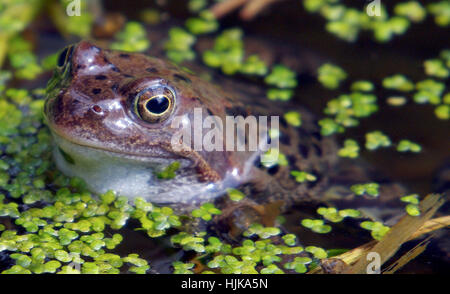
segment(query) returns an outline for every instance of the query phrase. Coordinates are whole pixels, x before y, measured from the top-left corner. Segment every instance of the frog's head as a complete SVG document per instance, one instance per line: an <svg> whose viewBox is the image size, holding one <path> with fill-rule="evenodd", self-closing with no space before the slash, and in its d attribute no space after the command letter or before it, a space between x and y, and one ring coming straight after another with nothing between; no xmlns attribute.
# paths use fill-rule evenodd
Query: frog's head
<svg viewBox="0 0 450 294"><path fill-rule="evenodd" d="M243 180L249 170L248 155L238 155L234 152L194 150L193 145L180 149L173 148L172 138L180 128L173 125L175 118L192 121L195 109L200 109L203 116L212 115L222 118L226 116L226 109L232 107L233 101L213 85L167 62L141 54L104 50L86 41L65 48L60 54L53 78L48 83L45 116L55 140L54 158L58 167L67 175L80 177L86 181L92 191L99 193L114 189L118 194L130 197L141 196L158 203L189 202L199 198L209 198L220 194L226 188ZM154 175L176 161L181 164L174 179L159 179ZM206 133L209 129L200 131Z"/></svg>

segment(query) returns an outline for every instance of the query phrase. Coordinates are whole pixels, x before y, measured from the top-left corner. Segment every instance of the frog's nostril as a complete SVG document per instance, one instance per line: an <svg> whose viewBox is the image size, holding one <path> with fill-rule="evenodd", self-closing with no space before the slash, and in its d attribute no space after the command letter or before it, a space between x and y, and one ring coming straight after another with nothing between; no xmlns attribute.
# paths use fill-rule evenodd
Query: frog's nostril
<svg viewBox="0 0 450 294"><path fill-rule="evenodd" d="M92 108L94 112L99 113L103 112L102 111L102 108L98 105L94 105Z"/></svg>

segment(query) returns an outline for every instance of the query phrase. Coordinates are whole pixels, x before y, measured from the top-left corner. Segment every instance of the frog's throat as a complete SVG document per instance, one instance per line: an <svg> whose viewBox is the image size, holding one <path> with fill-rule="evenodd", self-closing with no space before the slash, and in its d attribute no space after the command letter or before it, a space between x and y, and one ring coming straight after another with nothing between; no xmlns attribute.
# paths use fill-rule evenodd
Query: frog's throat
<svg viewBox="0 0 450 294"><path fill-rule="evenodd" d="M192 203L209 201L220 195L224 194L227 188L235 187L240 183L230 176L226 176L223 180L215 182L207 182L199 180L197 171L192 166L192 161L185 158L171 158L142 156L118 153L79 144L70 141L54 132L52 132L54 139L55 146L53 154L57 167L68 176L81 178L85 181L89 190L98 194L104 193L110 190L114 191L119 195L132 199L136 197L142 197L151 202L161 204L186 203ZM162 180L157 178L156 174L176 160L181 164L174 179Z"/></svg>

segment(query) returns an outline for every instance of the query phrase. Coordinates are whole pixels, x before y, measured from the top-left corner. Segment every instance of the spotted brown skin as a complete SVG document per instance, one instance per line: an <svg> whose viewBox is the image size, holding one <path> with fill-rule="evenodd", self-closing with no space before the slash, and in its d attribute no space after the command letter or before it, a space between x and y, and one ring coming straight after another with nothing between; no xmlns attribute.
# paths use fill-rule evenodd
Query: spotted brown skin
<svg viewBox="0 0 450 294"><path fill-rule="evenodd" d="M183 161L178 181L157 182L154 178L146 179L144 183L152 181L150 201L173 204L182 203L182 207L193 206L213 198L206 195L197 198L188 196L203 185L222 183L233 174L232 183L221 187L214 197L225 192L225 188L234 187L240 188L251 195L254 203L263 204L281 200L283 207L321 193L328 182L327 172L335 162L335 146L333 140L320 137L318 126L312 115L302 108L295 107L302 115L302 125L299 129L288 125L281 117L287 109L293 110L292 105L273 102L265 98L264 89L238 81L225 78L216 80L220 88L162 59L136 53L129 53L102 49L85 40L62 51L57 69L47 88L47 99L45 107L45 117L59 147L55 154L59 166L66 174L84 177L88 183L103 171L92 166L85 170L82 165L98 160L94 165L105 165L114 176L114 169L123 166L144 165L136 171L140 177L147 166L161 168L173 161ZM225 116L280 115L280 149L289 162L288 166L262 167L253 152L205 151L185 150L177 151L172 148L171 139L176 131L171 125L174 116L182 116L192 119L195 108L201 109L204 116L214 115L225 121ZM164 119L146 120L135 109L143 109L144 104L136 101L147 90L152 88L148 98L156 93L173 93L174 98L171 111ZM299 184L290 174L290 170L300 170L313 173L319 178L315 183ZM91 186L94 192L104 192L100 179ZM135 197L143 190L128 195L125 182L120 192L126 196ZM74 157L75 169L68 161L66 155ZM104 162L111 159L119 161L111 166ZM223 205L224 198L218 199L218 205ZM118 176L113 182L121 181L122 176ZM88 149L79 150L77 146Z"/></svg>

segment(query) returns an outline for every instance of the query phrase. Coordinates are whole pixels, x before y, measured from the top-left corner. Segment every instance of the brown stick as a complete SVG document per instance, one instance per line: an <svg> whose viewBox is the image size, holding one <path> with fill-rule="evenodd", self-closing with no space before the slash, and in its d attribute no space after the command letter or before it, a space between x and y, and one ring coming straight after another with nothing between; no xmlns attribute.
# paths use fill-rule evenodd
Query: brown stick
<svg viewBox="0 0 450 294"><path fill-rule="evenodd" d="M219 19L243 5L250 0L228 0L226 1L220 2L211 7L210 11L211 11L216 18Z"/></svg>
<svg viewBox="0 0 450 294"><path fill-rule="evenodd" d="M250 20L257 16L262 10L272 4L272 3L280 1L281 0L252 0L246 5L245 6L240 13L241 18L244 20Z"/></svg>

